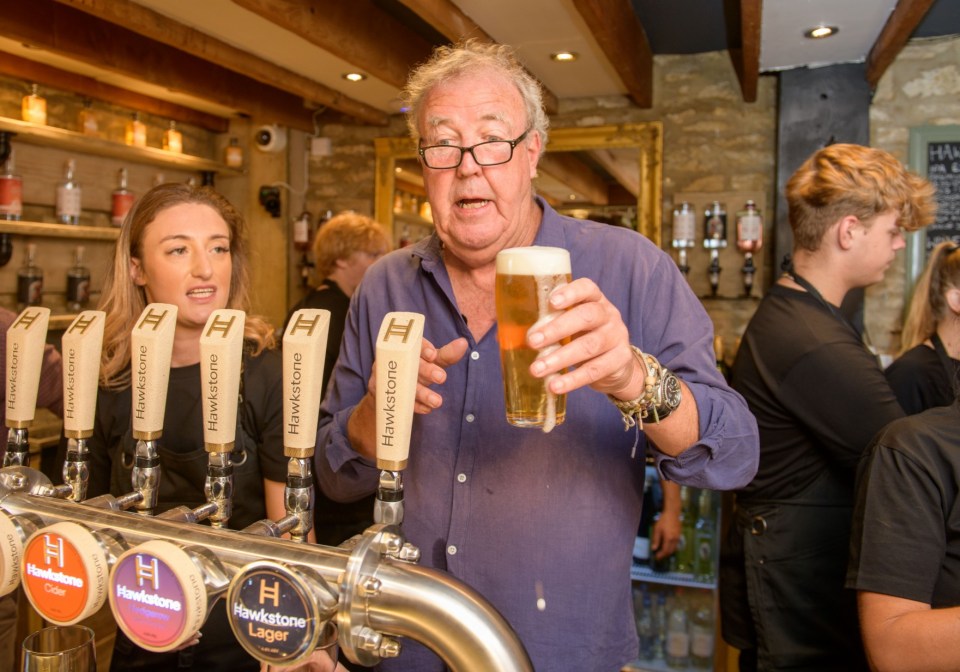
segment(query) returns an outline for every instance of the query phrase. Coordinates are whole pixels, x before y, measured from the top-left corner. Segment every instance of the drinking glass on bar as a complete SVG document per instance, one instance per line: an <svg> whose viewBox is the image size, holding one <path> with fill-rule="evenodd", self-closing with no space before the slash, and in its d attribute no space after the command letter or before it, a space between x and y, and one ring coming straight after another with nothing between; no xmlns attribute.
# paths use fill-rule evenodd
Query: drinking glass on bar
<svg viewBox="0 0 960 672"><path fill-rule="evenodd" d="M542 379L536 378L529 373L529 367L541 352L526 345L526 336L529 329L552 319L561 312L550 309L549 296L553 290L571 280L570 252L561 248L532 246L506 249L499 252L496 259L496 308L507 421L517 427L536 427L547 433L565 420L565 394L555 395L546 388L552 376ZM552 344L542 352L560 347Z"/></svg>
<svg viewBox="0 0 960 672"><path fill-rule="evenodd" d="M22 672L97 672L93 629L80 625L48 627L33 633L25 638L22 645L23 661Z"/></svg>

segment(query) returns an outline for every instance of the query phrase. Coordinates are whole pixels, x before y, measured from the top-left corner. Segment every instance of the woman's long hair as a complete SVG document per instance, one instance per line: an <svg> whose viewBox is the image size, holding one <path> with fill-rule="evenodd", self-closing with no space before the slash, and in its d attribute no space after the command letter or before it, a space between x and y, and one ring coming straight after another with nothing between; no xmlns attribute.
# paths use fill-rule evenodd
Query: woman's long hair
<svg viewBox="0 0 960 672"><path fill-rule="evenodd" d="M946 292L951 289L960 288L960 246L952 242L948 241L939 244L932 250L928 264L918 279L904 324L902 333L900 354L928 340L937 330L939 324L948 316L950 308L947 303Z"/></svg>
<svg viewBox="0 0 960 672"><path fill-rule="evenodd" d="M113 265L108 271L99 308L107 313L101 361L100 382L106 388L121 389L130 385L131 333L138 318L148 303L145 288L136 285L131 278L131 259L142 259L144 235L148 227L162 211L179 204L199 204L211 207L223 218L229 228L232 271L227 308L248 311L250 307L250 285L248 251L244 219L227 199L209 187L197 187L184 183L169 183L155 186L137 201L124 220L116 246ZM276 345L273 328L263 317L247 315L245 325L245 338L253 355Z"/></svg>

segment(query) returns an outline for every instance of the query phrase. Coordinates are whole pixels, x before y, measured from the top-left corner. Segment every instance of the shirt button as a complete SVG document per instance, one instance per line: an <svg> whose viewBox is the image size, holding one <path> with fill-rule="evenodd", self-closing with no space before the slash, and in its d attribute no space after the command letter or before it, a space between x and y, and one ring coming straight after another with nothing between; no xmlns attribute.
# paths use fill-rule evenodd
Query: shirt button
<svg viewBox="0 0 960 672"><path fill-rule="evenodd" d="M475 415L471 413L472 414L467 414L465 419L468 423L472 423L475 419Z"/></svg>
<svg viewBox="0 0 960 672"><path fill-rule="evenodd" d="M466 482L467 478L466 474L462 473L461 473L457 475L457 482L462 483Z"/></svg>
<svg viewBox="0 0 960 672"><path fill-rule="evenodd" d="M451 556L456 554L458 550L456 546L454 545L449 545L446 550L447 550L448 555L452 555Z"/></svg>
<svg viewBox="0 0 960 672"><path fill-rule="evenodd" d="M481 354L477 351L472 351L470 355L471 359L475 361L479 359L480 355Z"/></svg>

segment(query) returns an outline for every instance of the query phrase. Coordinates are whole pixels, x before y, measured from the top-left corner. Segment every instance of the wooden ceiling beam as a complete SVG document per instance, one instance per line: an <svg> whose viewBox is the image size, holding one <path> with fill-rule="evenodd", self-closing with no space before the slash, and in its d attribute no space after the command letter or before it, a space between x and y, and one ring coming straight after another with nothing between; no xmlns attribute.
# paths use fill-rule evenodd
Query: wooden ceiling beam
<svg viewBox="0 0 960 672"><path fill-rule="evenodd" d="M217 103L242 112L253 118L310 132L315 130L311 111L305 108L302 98L259 82L147 38L136 33L50 0L31 0L27 2L7 3L4 9L3 34L24 44L110 71Z"/></svg>
<svg viewBox="0 0 960 672"><path fill-rule="evenodd" d="M412 67L430 56L434 45L391 15L379 8L373 0L233 0L236 4L293 33L359 68L367 74L395 87L402 88Z"/></svg>
<svg viewBox="0 0 960 672"><path fill-rule="evenodd" d="M161 43L256 80L261 83L278 88L301 97L310 103L331 108L368 124L383 125L388 124L388 115L374 107L348 97L333 89L233 46L129 0L56 0L61 3L127 29Z"/></svg>
<svg viewBox="0 0 960 672"><path fill-rule="evenodd" d="M899 0L870 51L866 63L866 79L871 89L875 89L881 77L905 45L932 5L935 0Z"/></svg>
<svg viewBox="0 0 960 672"><path fill-rule="evenodd" d="M614 67L632 99L642 108L651 108L653 103L653 57L651 48L643 27L633 9L630 0L573 0L574 5L586 23L610 63Z"/></svg>
<svg viewBox="0 0 960 672"><path fill-rule="evenodd" d="M626 160L617 156L617 152L622 150L601 149L589 151L590 156L595 160L622 186L625 191L632 195L635 201L640 195L639 187L640 181L640 168L636 158L636 152L632 150L626 150L633 156Z"/></svg>
<svg viewBox="0 0 960 672"><path fill-rule="evenodd" d="M11 54L0 52L0 73L55 88L76 93L81 96L102 101L202 128L214 132L221 133L229 131L229 119L183 106L101 82L88 76L65 71L55 67L27 59Z"/></svg>
<svg viewBox="0 0 960 672"><path fill-rule="evenodd" d="M491 36L450 0L399 0L401 4L413 11L423 20L454 43L469 38L475 38L488 42L497 43L496 39ZM544 109L549 114L557 114L559 107L558 100L555 94L541 83L543 94Z"/></svg>
<svg viewBox="0 0 960 672"><path fill-rule="evenodd" d="M547 152L541 158L538 165L538 170L569 188L571 192L582 195L588 203L596 205L606 205L608 201L608 186L604 180L587 165L578 159L574 154L561 152L551 153Z"/></svg>
<svg viewBox="0 0 960 672"><path fill-rule="evenodd" d="M728 39L730 46L728 50L736 73L741 86L742 95L744 102L755 102L757 98L757 89L758 85L762 15L762 0L739 0L739 7L733 22L739 32Z"/></svg>

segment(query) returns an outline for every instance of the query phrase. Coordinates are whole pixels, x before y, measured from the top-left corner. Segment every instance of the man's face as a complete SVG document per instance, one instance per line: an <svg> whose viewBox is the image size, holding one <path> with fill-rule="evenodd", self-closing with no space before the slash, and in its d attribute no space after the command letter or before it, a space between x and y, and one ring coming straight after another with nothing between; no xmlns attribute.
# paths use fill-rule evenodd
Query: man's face
<svg viewBox="0 0 960 672"><path fill-rule="evenodd" d="M533 200L532 180L535 175L542 141L538 133L532 132L517 145L509 162L493 166L479 166L469 152L465 152L460 166L449 169L433 169L423 166L425 186L432 210L435 227L447 251L469 266L477 267L492 263L499 249L532 244L540 219L540 212ZM490 70L483 70L466 74L436 86L425 97L418 119L422 147L445 145L465 147L493 140L514 140L527 131L527 117L520 93L513 84L500 73Z"/></svg>
<svg viewBox="0 0 960 672"><path fill-rule="evenodd" d="M897 251L906 247L902 231L898 223L899 215L892 210L879 215L867 224L862 222L855 228L853 233L857 252L856 265L859 281L856 286L865 287L882 281L887 270L895 259Z"/></svg>

